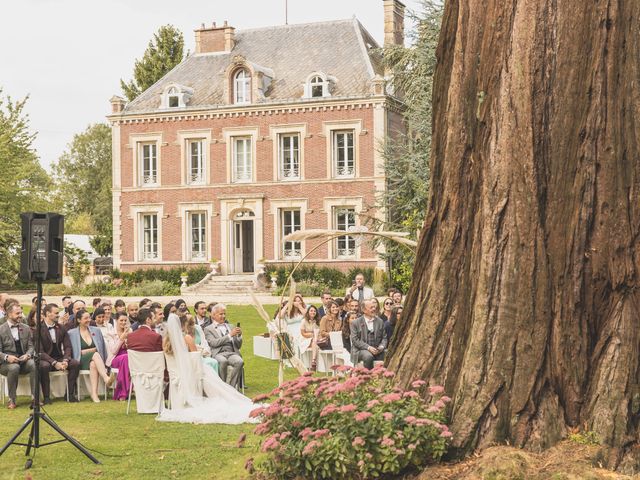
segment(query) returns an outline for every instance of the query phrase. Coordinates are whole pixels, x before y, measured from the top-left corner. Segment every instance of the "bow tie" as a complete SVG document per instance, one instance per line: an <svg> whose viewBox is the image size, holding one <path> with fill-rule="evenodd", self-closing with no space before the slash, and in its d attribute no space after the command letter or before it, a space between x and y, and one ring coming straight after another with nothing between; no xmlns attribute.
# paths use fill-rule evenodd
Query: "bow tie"
<svg viewBox="0 0 640 480"><path fill-rule="evenodd" d="M15 329L19 328L18 327L18 325L10 325L10 328Z"/></svg>
<svg viewBox="0 0 640 480"><path fill-rule="evenodd" d="M49 325L48 330L54 330L55 328L55 326L50 326Z"/></svg>

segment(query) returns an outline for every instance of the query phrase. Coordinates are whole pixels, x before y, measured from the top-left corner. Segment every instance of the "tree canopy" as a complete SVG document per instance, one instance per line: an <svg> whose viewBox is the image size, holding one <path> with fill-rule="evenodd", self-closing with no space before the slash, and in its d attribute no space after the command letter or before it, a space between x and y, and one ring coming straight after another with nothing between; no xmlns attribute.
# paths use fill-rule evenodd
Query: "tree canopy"
<svg viewBox="0 0 640 480"><path fill-rule="evenodd" d="M130 102L152 85L183 60L184 40L182 32L171 25L161 26L150 42L141 60L136 60L134 66L133 79L128 82L121 80L121 88Z"/></svg>
<svg viewBox="0 0 640 480"><path fill-rule="evenodd" d="M28 211L45 211L49 209L51 183L48 175L41 166L33 144L36 134L30 131L29 118L24 112L27 99L16 101L4 96L0 88L0 170L2 177L0 184L0 283L13 283L18 269L21 227L20 220L20 213Z"/></svg>
<svg viewBox="0 0 640 480"><path fill-rule="evenodd" d="M68 216L67 225L86 228L89 218L91 227L90 231L77 231L77 233L94 234L92 245L100 255L109 255L112 249L112 173L111 128L105 124L95 124L89 126L84 132L75 135L71 143L53 168L56 179L58 199L64 212Z"/></svg>

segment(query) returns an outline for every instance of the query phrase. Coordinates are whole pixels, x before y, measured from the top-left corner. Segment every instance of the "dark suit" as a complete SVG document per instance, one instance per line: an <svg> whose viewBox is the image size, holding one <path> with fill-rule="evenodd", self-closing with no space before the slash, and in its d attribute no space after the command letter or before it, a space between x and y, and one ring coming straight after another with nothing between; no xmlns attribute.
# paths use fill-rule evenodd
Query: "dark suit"
<svg viewBox="0 0 640 480"><path fill-rule="evenodd" d="M146 326L140 326L137 330L129 334L126 341L128 349L143 352L153 352L162 351L162 336L157 333Z"/></svg>
<svg viewBox="0 0 640 480"><path fill-rule="evenodd" d="M18 381L19 374L29 374L31 386L32 394L35 393L35 364L32 358L34 353L31 331L29 327L23 323L18 323L18 331L20 347L22 352L18 351L12 333L9 322L0 325L0 374L7 377L7 382L9 398L15 404ZM28 360L21 363L9 363L7 359L9 355L21 357L21 353L30 357Z"/></svg>
<svg viewBox="0 0 640 480"><path fill-rule="evenodd" d="M80 365L79 361L73 358L72 345L68 333L64 327L54 323L55 343L52 341L51 334L46 322L42 322L41 329L40 382L45 399L50 397L50 388L49 371L59 371L53 366L54 362L59 362L66 361L68 364L68 389L70 397L76 394L75 390L79 373Z"/></svg>
<svg viewBox="0 0 640 480"><path fill-rule="evenodd" d="M352 357L354 364L362 361L365 367L369 369L373 368L373 361L384 360L384 351L387 345L387 337L383 320L378 317L374 317L373 322L373 331L369 332L366 323L365 317L361 316L352 323L351 328L351 335ZM375 355L368 351L369 346L377 349L378 353Z"/></svg>

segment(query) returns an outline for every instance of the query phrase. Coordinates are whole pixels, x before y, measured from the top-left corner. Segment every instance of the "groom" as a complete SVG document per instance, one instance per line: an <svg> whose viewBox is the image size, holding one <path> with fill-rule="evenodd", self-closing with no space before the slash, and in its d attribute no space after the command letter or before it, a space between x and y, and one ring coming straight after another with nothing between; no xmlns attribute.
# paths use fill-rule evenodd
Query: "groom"
<svg viewBox="0 0 640 480"><path fill-rule="evenodd" d="M238 388L244 362L240 353L240 349L242 345L242 333L240 327L232 327L226 320L226 305L219 303L211 309L212 324L204 329L205 337L211 349L211 355L219 362L219 374L222 380L234 387Z"/></svg>

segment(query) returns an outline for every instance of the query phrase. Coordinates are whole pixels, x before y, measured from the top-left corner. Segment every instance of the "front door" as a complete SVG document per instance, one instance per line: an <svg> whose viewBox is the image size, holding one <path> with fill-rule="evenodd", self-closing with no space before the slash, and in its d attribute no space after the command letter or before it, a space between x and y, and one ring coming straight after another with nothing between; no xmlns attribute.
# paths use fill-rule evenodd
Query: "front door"
<svg viewBox="0 0 640 480"><path fill-rule="evenodd" d="M234 249L234 273L254 273L254 224L253 220L234 221L233 233L234 237L233 241Z"/></svg>

